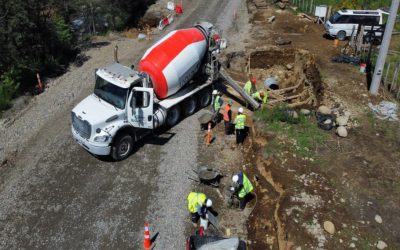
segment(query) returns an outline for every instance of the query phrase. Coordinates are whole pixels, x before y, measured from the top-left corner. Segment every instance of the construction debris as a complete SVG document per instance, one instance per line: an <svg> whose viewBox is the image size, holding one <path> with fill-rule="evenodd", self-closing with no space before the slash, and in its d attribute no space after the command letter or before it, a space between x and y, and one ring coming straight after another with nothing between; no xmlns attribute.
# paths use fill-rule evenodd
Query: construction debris
<svg viewBox="0 0 400 250"><path fill-rule="evenodd" d="M280 36L276 41L275 39L275 44L278 45L286 45L291 44L291 41L289 40L282 39Z"/></svg>
<svg viewBox="0 0 400 250"><path fill-rule="evenodd" d="M372 103L368 103L368 105L376 115L377 118L382 120L397 121L398 121L397 112L398 108L396 103L386 101L382 101L379 105L373 105Z"/></svg>
<svg viewBox="0 0 400 250"><path fill-rule="evenodd" d="M257 9L267 9L268 7L267 1L263 0L253 0L253 2Z"/></svg>
<svg viewBox="0 0 400 250"><path fill-rule="evenodd" d="M303 19L304 21L304 19L310 21L314 21L314 18L313 18L308 15L304 13L298 13L297 16Z"/></svg>
<svg viewBox="0 0 400 250"><path fill-rule="evenodd" d="M276 17L274 16L272 16L267 19L268 23L271 23L275 21Z"/></svg>

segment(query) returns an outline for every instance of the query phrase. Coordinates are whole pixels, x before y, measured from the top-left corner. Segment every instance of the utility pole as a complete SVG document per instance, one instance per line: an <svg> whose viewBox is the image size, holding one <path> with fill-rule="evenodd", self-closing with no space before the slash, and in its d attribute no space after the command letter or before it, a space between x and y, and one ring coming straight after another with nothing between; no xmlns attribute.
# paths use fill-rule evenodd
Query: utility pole
<svg viewBox="0 0 400 250"><path fill-rule="evenodd" d="M393 30L396 21L397 11L399 7L399 4L400 0L392 0L390 11L387 23L385 29L383 38L380 49L373 76L370 89L370 93L373 95L377 95L381 80L384 66L388 51Z"/></svg>

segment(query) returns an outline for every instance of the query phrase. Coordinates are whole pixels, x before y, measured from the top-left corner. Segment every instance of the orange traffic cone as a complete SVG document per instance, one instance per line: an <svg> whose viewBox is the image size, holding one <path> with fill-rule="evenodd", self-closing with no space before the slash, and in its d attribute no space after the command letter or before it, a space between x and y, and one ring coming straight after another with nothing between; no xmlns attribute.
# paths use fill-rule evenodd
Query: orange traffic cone
<svg viewBox="0 0 400 250"><path fill-rule="evenodd" d="M148 223L145 223L144 239L144 246L143 244L145 250L151 249L151 245L150 234L149 230Z"/></svg>
<svg viewBox="0 0 400 250"><path fill-rule="evenodd" d="M211 122L209 122L208 125L207 140L207 145L210 145L211 141Z"/></svg>

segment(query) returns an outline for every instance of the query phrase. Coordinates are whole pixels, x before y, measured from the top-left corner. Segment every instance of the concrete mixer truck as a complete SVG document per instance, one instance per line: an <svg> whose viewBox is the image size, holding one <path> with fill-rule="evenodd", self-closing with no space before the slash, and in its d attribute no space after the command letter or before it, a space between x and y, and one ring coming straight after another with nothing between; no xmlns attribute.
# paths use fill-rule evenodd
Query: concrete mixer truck
<svg viewBox="0 0 400 250"><path fill-rule="evenodd" d="M195 25L191 28L172 31L148 49L138 63L138 70L122 65L117 62L96 70L94 92L79 103L71 112L72 126L72 134L76 142L88 151L96 155L111 155L114 160L123 160L129 156L136 142L150 133L155 129L164 125L173 126L184 116L188 116L194 113L196 109L208 106L211 101L211 84L219 77L217 55L220 48L220 36L212 24L203 22Z"/></svg>

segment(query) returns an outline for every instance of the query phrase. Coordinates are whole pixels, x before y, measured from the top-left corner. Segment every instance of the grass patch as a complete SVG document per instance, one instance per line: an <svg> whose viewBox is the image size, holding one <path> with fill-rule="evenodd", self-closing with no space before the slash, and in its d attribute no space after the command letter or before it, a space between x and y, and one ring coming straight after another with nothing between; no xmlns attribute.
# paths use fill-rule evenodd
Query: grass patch
<svg viewBox="0 0 400 250"><path fill-rule="evenodd" d="M280 106L276 106L271 109L262 109L255 112L255 118L265 125L265 129L285 138L288 143L289 141L290 148L299 155L303 157L312 157L316 145L326 140L327 134L318 127L315 119L299 114L297 118L295 118L289 113L293 112L284 105ZM277 144L275 142L271 145Z"/></svg>

